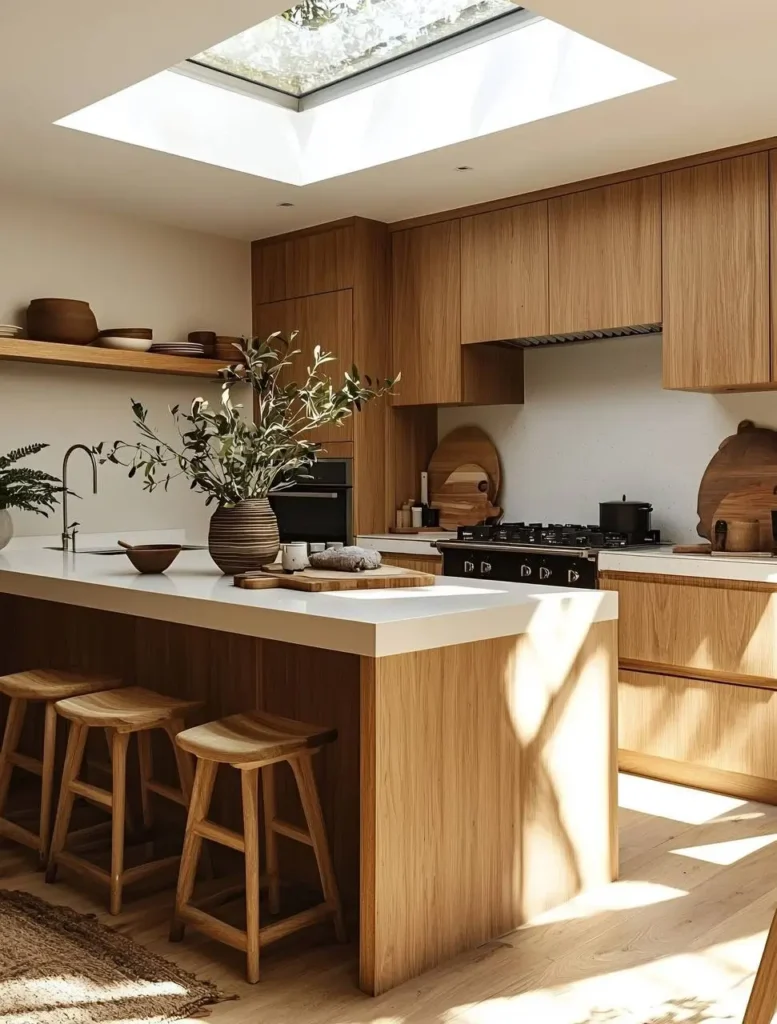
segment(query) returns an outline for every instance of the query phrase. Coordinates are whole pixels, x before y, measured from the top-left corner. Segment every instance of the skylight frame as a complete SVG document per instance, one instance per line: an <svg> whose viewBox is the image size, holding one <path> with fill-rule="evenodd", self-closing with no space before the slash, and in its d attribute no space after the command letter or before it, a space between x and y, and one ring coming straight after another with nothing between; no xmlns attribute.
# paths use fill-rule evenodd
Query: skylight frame
<svg viewBox="0 0 777 1024"><path fill-rule="evenodd" d="M297 97L290 93L222 69L215 68L190 58L169 69L199 81L300 112L310 109L426 65L430 64L499 36L527 27L543 18L520 5L513 11L507 11L481 24L464 28L443 39L425 44L407 53L389 58L369 68L354 72L332 83L315 88Z"/></svg>

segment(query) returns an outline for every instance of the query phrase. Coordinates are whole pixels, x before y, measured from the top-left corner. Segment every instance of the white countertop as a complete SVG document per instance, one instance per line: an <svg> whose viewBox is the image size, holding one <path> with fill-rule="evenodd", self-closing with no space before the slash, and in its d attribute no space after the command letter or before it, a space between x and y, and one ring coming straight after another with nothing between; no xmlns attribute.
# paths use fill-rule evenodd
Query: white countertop
<svg viewBox="0 0 777 1024"><path fill-rule="evenodd" d="M356 537L354 543L360 546L386 553L412 554L426 557L431 556L441 557L440 553L434 545L437 540L455 539L456 535L454 531L442 531L438 533L361 535Z"/></svg>
<svg viewBox="0 0 777 1024"><path fill-rule="evenodd" d="M656 550L626 551L606 550L599 554L598 565L599 571L613 571L650 574L674 575L712 579L770 583L777 584L777 558L751 558L732 556L717 556L697 554L673 554L670 547Z"/></svg>
<svg viewBox="0 0 777 1024"><path fill-rule="evenodd" d="M579 629L581 618L592 623L617 618L617 594L439 577L430 587L310 594L288 590L247 591L233 587L231 577L222 576L206 551L183 551L164 575L139 575L123 555L70 554L44 549L42 539L13 541L0 555L0 593L41 599L373 657L378 657L562 627L567 619ZM159 541L159 535L133 535L134 542ZM95 546L94 538L78 537L80 547Z"/></svg>

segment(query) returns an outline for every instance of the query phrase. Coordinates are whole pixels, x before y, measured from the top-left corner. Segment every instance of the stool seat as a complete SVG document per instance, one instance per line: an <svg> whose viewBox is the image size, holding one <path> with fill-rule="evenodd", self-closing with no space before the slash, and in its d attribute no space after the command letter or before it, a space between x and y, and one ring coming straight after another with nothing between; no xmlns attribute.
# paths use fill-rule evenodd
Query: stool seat
<svg viewBox="0 0 777 1024"><path fill-rule="evenodd" d="M107 675L89 674L51 669L34 669L0 677L0 692L8 697L32 701L55 701L110 689L121 687L122 683L121 679Z"/></svg>
<svg viewBox="0 0 777 1024"><path fill-rule="evenodd" d="M234 765L263 763L285 758L307 748L314 749L337 738L337 729L307 724L261 711L253 711L230 716L185 730L176 736L176 741L183 749L199 758L214 762Z"/></svg>
<svg viewBox="0 0 777 1024"><path fill-rule="evenodd" d="M129 733L159 727L172 720L182 718L186 712L202 706L200 702L171 697L140 687L127 687L69 698L57 702L56 709L59 714L73 722L89 727L113 728L122 733Z"/></svg>

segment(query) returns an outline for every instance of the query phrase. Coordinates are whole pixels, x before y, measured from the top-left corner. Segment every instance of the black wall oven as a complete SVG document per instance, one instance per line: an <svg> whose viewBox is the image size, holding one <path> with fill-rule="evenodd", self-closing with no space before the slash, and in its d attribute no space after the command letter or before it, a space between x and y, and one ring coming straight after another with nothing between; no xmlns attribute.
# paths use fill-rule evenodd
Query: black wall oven
<svg viewBox="0 0 777 1024"><path fill-rule="evenodd" d="M353 542L352 483L352 459L321 459L314 464L307 479L302 480L291 487L270 492L269 498L278 520L281 543L296 541L319 542L340 542L347 545Z"/></svg>

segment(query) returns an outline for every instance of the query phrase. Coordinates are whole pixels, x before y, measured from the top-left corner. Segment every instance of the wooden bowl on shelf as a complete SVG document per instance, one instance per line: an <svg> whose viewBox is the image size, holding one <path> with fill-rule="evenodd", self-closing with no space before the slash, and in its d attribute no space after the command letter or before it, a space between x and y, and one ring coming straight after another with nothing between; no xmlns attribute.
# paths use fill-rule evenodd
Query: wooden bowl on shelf
<svg viewBox="0 0 777 1024"><path fill-rule="evenodd" d="M36 340L59 343L88 345L94 341L98 334L97 322L88 302L80 300L53 298L40 298L30 301L27 313L27 332L29 337Z"/></svg>
<svg viewBox="0 0 777 1024"><path fill-rule="evenodd" d="M230 365L239 362L241 359L239 352L233 345L244 345L245 341L243 337L233 336L217 336L215 347L215 358L221 360Z"/></svg>
<svg viewBox="0 0 777 1024"><path fill-rule="evenodd" d="M120 328L112 329L100 330L98 337L122 337L149 340L153 340L153 330L148 328Z"/></svg>

